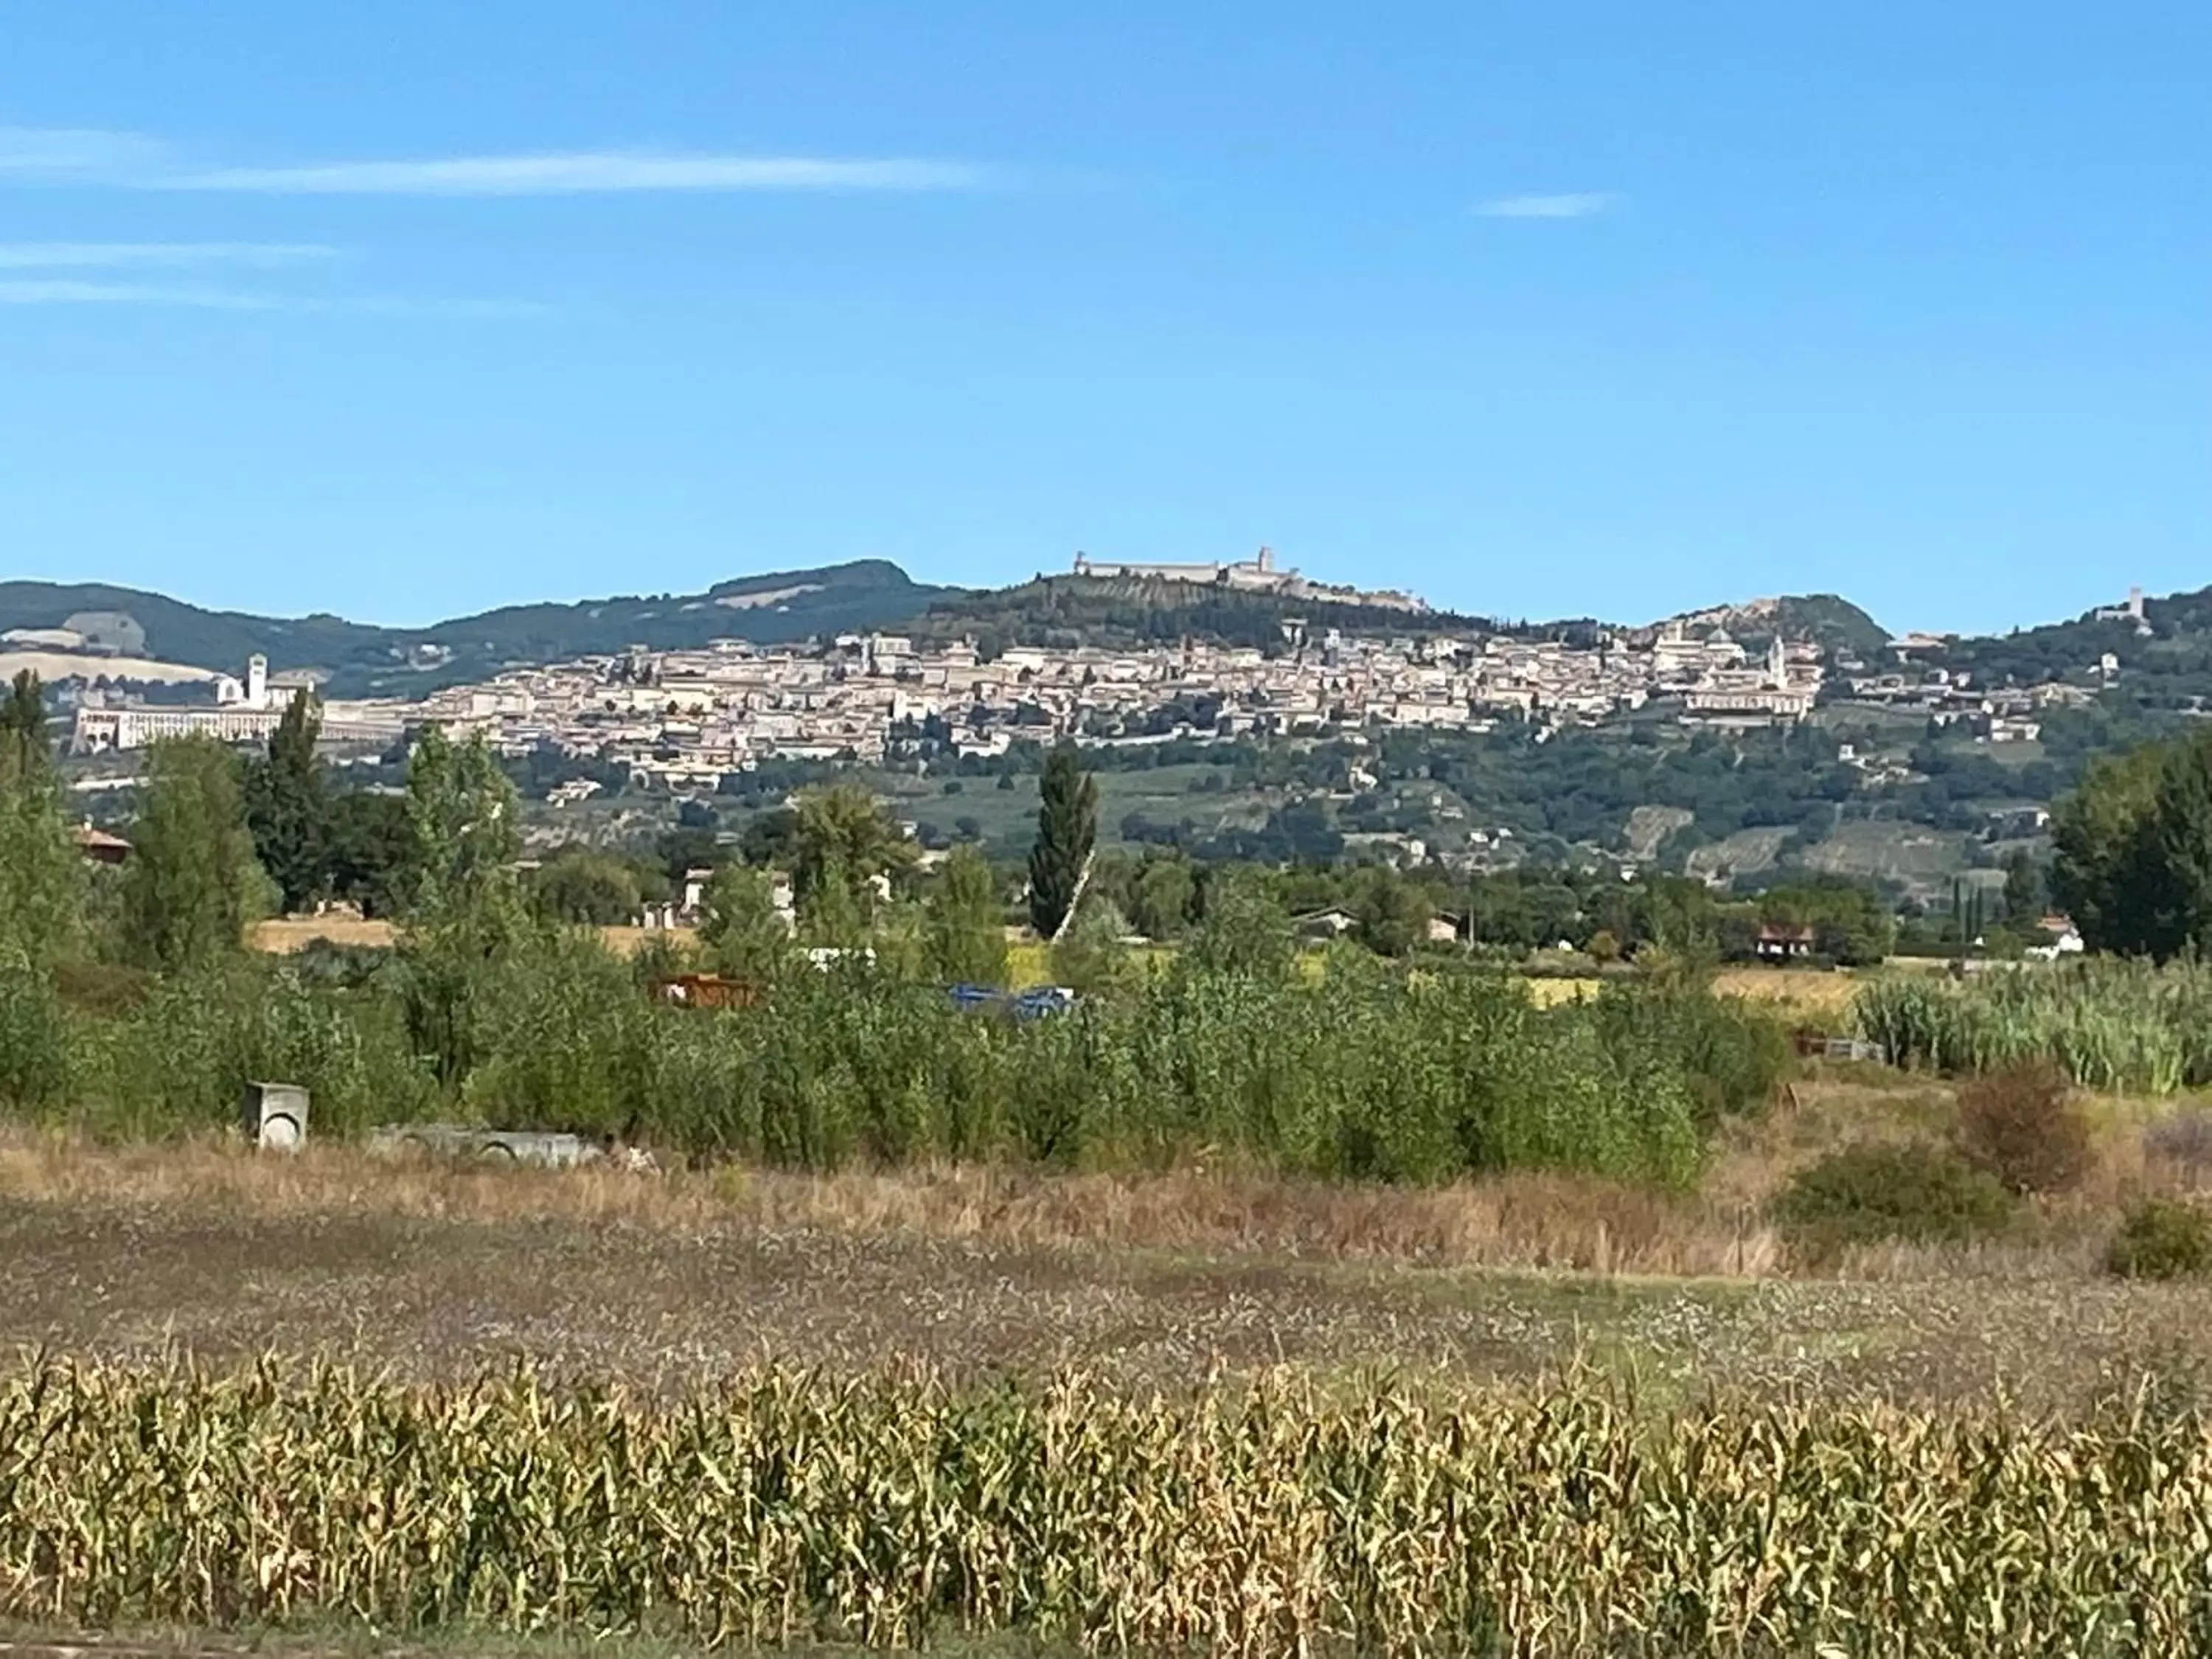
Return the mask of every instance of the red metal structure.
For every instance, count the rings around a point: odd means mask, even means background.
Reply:
[[[705,1008],[751,1007],[758,1005],[762,999],[758,988],[748,981],[711,974],[691,973],[677,975],[659,981],[655,993],[664,1000],[677,1006]]]

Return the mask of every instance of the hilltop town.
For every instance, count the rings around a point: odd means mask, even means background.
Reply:
[[[1777,638],[1757,659],[1722,629],[1695,636],[1679,627],[1609,635],[1590,647],[1504,638],[1308,636],[1293,626],[1276,652],[1194,641],[1155,648],[1009,647],[987,660],[971,639],[937,646],[892,633],[851,635],[801,647],[722,641],[698,650],[635,651],[523,668],[416,699],[331,700],[322,712],[325,742],[386,743],[425,723],[485,736],[508,753],[549,746],[620,763],[643,781],[708,788],[769,758],[880,763],[904,733],[931,722],[960,755],[1001,755],[1019,738],[1132,746],[1182,737],[1326,737],[1376,727],[1486,730],[1504,717],[1550,725],[1599,722],[1662,696],[1679,696],[1687,721],[1763,725],[1803,717],[1820,695],[1826,670],[1819,645]],[[238,678],[217,677],[211,707],[149,702],[134,694],[82,693],[73,717],[74,747],[83,754],[139,748],[160,738],[199,732],[236,742],[265,737],[307,676],[273,677],[258,656]]]
[[[1042,754],[1063,739],[1084,748],[1105,782],[1112,841],[1261,862],[1355,856],[1475,870],[1551,863],[1680,869],[1720,887],[1772,881],[1793,870],[1869,879],[1931,903],[2039,845],[2050,805],[2094,752],[2201,717],[2212,702],[2197,642],[2212,630],[2212,594],[2128,599],[2037,630],[1985,638],[1889,632],[1836,596],[1763,599],[1707,608],[1645,625],[1503,622],[1435,610],[1408,596],[1316,584],[1266,556],[1225,565],[1104,562],[997,591],[926,588],[885,564],[764,574],[707,591],[511,609],[411,631],[198,611],[154,594],[0,584],[0,670],[33,669],[70,722],[73,784],[95,814],[123,804],[149,744],[194,733],[241,745],[265,743],[299,691],[317,695],[321,738],[368,787],[393,788],[390,764],[422,728],[485,738],[525,788],[537,838],[641,846],[681,826],[730,836],[805,783],[845,770],[895,806],[926,847],[972,841],[1011,857],[1026,836]]]
[[[1753,601],[1640,628],[1593,628],[1553,638],[1503,630],[1354,632],[1285,615],[1265,647],[1188,635],[1169,643],[987,643],[878,629],[777,643],[723,637],[687,648],[633,647],[515,667],[412,697],[325,697],[321,713],[325,743],[387,745],[425,724],[484,736],[505,753],[551,749],[614,764],[642,785],[708,790],[769,760],[882,763],[922,730],[959,757],[1001,755],[1023,739],[1133,747],[1188,738],[1324,738],[1383,730],[1488,731],[1505,720],[1547,730],[1604,724],[1659,705],[1683,726],[1745,730],[1792,725],[1826,700],[1906,714],[1996,743],[2034,741],[2047,708],[2089,703],[2118,671],[2111,655],[2039,684],[1981,684],[1973,672],[1940,665],[1946,639],[1910,635],[1890,641],[1878,660],[1790,633],[1779,601]],[[265,738],[295,692],[321,683],[312,669],[274,673],[258,653],[235,675],[200,670],[185,687],[140,684],[144,637],[125,617],[100,623],[135,654],[71,659],[69,630],[17,630],[16,648],[38,647],[46,672],[75,666],[73,747],[82,755],[139,749],[163,737],[203,733],[235,743]],[[1434,622],[1429,606],[1406,595],[1334,588],[1276,568],[1267,550],[1234,566],[1111,565],[1078,556],[1078,583],[1103,589],[1128,579],[1262,592],[1281,597],[1401,609],[1408,623]],[[2149,632],[2141,593],[2099,617]],[[1730,629],[1766,637],[1756,651]]]

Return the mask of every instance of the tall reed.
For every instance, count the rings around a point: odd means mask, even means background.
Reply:
[[[2212,1083],[2212,968],[2184,963],[2167,965],[2100,958],[2076,963],[1991,969],[1958,981],[1897,974],[1871,981],[1855,999],[1854,1018],[1862,1035],[1884,1046],[1896,1063],[1961,1073],[1995,1072],[2040,1062],[2056,1065],[2077,1084],[2100,1091],[2163,1095]]]

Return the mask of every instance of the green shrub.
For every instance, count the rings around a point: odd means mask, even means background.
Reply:
[[[2077,1187],[2091,1166],[2092,1151],[2089,1131],[2063,1073],[2046,1061],[2013,1066],[1972,1080],[1960,1087],[1958,1097],[1960,1142],[1966,1159],[2021,1194],[2056,1194]]]
[[[1929,1146],[1852,1147],[1829,1156],[1796,1174],[1770,1206],[1771,1218],[1794,1247],[1818,1254],[1850,1244],[1885,1243],[1960,1243],[1995,1235],[2005,1227],[2014,1212],[2014,1199],[2002,1182],[1945,1149]]]
[[[1658,1054],[1682,1072],[1696,1102],[1700,1125],[1710,1129],[1720,1117],[1758,1109],[1769,1101],[1794,1064],[1792,1044],[1782,1023],[1743,999],[1717,997],[1703,986],[1674,983],[1662,978],[1610,983],[1597,998],[1597,1017],[1609,1042],[1621,1051]]]
[[[365,988],[390,969],[395,953],[390,946],[346,945],[318,937],[309,940],[291,957],[289,964],[303,981],[315,986],[356,989]]]
[[[2181,1200],[2150,1199],[2132,1206],[2107,1248],[2106,1269],[2117,1277],[2160,1280],[2202,1275],[2212,1267],[2212,1216],[2199,1206]]]
[[[46,1109],[66,1098],[71,1075],[69,1030],[64,1008],[51,978],[22,950],[0,945],[0,1106],[28,1111]]]
[[[59,1000],[70,1010],[96,1017],[124,1016],[142,1005],[158,985],[158,977],[149,970],[125,964],[84,959],[65,959],[54,964],[52,980]]]
[[[333,989],[296,965],[246,959],[169,976],[125,1015],[79,1019],[69,1103],[71,1121],[94,1134],[119,1139],[157,1139],[185,1132],[221,1130],[234,1121],[244,1083],[255,1079],[295,1082],[310,1091],[313,1133],[346,1138],[380,1122],[421,1118],[435,1106],[435,1090],[429,1067],[412,1053],[398,1001],[377,989]]]
[[[465,1005],[468,1041],[474,1063],[461,1093],[471,1115],[496,1127],[550,1128],[603,1133],[621,1131],[638,1110],[645,1029],[653,1010],[627,964],[587,932],[556,929],[489,962],[469,980]]]
[[[97,1135],[125,1139],[159,1139],[193,1131],[222,1129],[235,1120],[242,1085],[249,1073],[246,1030],[257,1021],[258,986],[249,983],[254,964],[228,961],[164,977],[146,1000],[124,1018],[100,1023],[86,1073],[77,1080],[74,1113],[82,1126]]]

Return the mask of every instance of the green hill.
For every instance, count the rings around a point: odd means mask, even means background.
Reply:
[[[127,617],[143,631],[144,653],[162,660],[234,672],[251,653],[264,654],[274,671],[320,670],[337,695],[410,692],[483,678],[505,666],[616,652],[635,644],[658,650],[696,647],[719,637],[775,642],[902,625],[951,589],[915,583],[896,564],[864,561],[823,568],[744,576],[690,595],[624,596],[581,602],[505,607],[418,629],[387,629],[325,615],[288,619],[206,610],[149,592],[104,585],[15,581],[0,583],[0,629],[58,628],[88,612]]]
[[[143,632],[143,654],[162,660],[234,672],[250,653],[264,653],[277,668],[333,665],[380,649],[387,630],[356,624],[327,614],[289,620],[206,610],[150,592],[100,584],[59,584],[33,580],[0,581],[0,631],[18,629],[57,629],[87,613],[129,618]]]
[[[701,592],[511,605],[417,629],[386,629],[322,613],[291,619],[200,608],[153,592],[102,584],[0,580],[0,629],[58,628],[90,614],[135,654],[229,672],[258,652],[277,671],[319,670],[336,695],[409,694],[485,678],[506,667],[617,652],[634,645],[657,650],[695,647],[719,637],[775,643],[848,632],[895,629],[935,640],[970,635],[989,646],[1086,643],[1128,647],[1195,638],[1268,649],[1282,645],[1286,622],[1303,621],[1310,640],[1331,629],[1364,635],[1503,635],[1587,642],[1603,630],[1590,619],[1530,623],[1311,599],[1156,579],[1051,575],[994,591],[917,584],[897,564],[873,560],[732,579]],[[2147,601],[2148,628],[2094,614],[2000,636],[1956,639],[1924,654],[1925,664],[1971,673],[1979,685],[2032,684],[2061,679],[2104,690],[2096,666],[2108,654],[2120,671],[2100,706],[2147,715],[2212,706],[2212,588]],[[1885,660],[1889,635],[1866,611],[1838,595],[1814,593],[1686,613],[1683,621],[1723,626],[1755,649],[1773,635],[1818,639],[1836,658]]]
[[[1881,659],[1891,635],[1863,609],[1833,593],[1784,597],[1778,604],[1778,620],[1785,635],[1815,639],[1832,654],[1873,663]]]
[[[2118,668],[2115,687],[2129,701],[2148,709],[2195,709],[2212,696],[2212,587],[2146,601],[2143,629],[2130,618],[2101,617],[2094,611],[2076,618],[1999,635],[1953,640],[1932,659],[1952,671],[1972,672],[1977,684],[2030,685],[2065,679],[2087,684],[2097,679],[2100,659],[2110,654]]]
[[[939,597],[957,590],[915,583],[896,564],[884,561],[863,561],[813,569],[767,574],[728,580],[700,593],[511,606],[442,623],[408,636],[408,642],[438,646],[482,665],[553,661],[580,655],[612,653],[635,644],[657,650],[698,647],[716,638],[742,638],[766,644],[903,625]]]
[[[1788,640],[1814,639],[1833,657],[1869,662],[1881,660],[1891,635],[1863,610],[1834,593],[1780,597],[1684,613],[1668,620],[1690,624],[1696,631],[1718,625],[1749,648],[1763,649],[1778,634]]]
[[[1286,622],[1302,621],[1310,639],[1332,628],[1350,635],[1414,636],[1448,634],[1513,632],[1553,634],[1594,627],[1587,623],[1551,623],[1533,629],[1462,614],[1300,599],[1208,584],[1152,578],[1053,575],[999,590],[964,592],[933,603],[915,625],[918,632],[937,639],[969,634],[1005,645],[1073,643],[1131,646],[1196,638],[1264,649],[1283,644]]]

